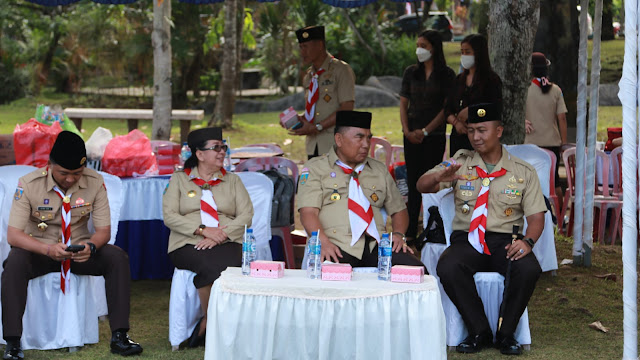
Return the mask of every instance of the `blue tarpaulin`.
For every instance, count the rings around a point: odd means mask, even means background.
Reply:
[[[331,6],[345,8],[351,8],[364,6],[377,1],[378,0],[321,0],[322,2]],[[30,2],[46,6],[52,6],[67,5],[78,2],[83,0],[27,0]],[[90,0],[94,2],[104,4],[128,4],[138,1],[136,0]],[[179,0],[179,2],[197,4],[207,4],[223,2],[225,0]],[[255,0],[259,2],[274,2],[277,0]],[[405,0],[392,0],[390,1],[403,3],[408,2]]]

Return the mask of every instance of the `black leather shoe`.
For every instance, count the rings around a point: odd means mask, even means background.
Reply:
[[[188,347],[193,348],[201,346],[205,344],[206,328],[202,335],[199,335],[200,327],[201,329],[201,324],[204,319],[204,317],[202,317],[198,322],[195,327],[189,339],[188,343]]]
[[[143,348],[137,343],[131,340],[128,335],[125,331],[115,331],[112,336],[110,347],[112,353],[117,354],[124,356],[136,355],[143,352]]]
[[[520,344],[516,341],[513,335],[509,335],[499,340],[498,344],[501,354],[508,355],[522,355],[522,348]]]
[[[24,355],[22,349],[21,351],[20,342],[18,341],[8,341],[4,351],[4,354],[3,359],[10,360],[19,360],[24,359]]]
[[[477,335],[470,335],[466,338],[456,347],[456,351],[462,353],[474,353],[478,352],[483,348],[492,345],[493,336],[491,332]]]

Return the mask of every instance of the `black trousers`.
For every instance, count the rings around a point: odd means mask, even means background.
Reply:
[[[313,154],[308,154],[308,160],[313,159],[311,158],[317,157],[319,156],[318,151],[318,146],[316,145],[315,149]]]
[[[46,256],[38,254],[19,248],[12,248],[4,264],[1,288],[3,338],[21,337],[23,329],[22,324],[22,318],[26,307],[28,282],[32,279],[53,272],[60,272],[61,264]],[[122,329],[129,331],[130,300],[130,270],[128,256],[125,251],[116,246],[107,244],[100,248],[88,261],[80,263],[71,261],[71,272],[80,275],[104,276],[111,331]]]
[[[458,134],[454,127],[450,135],[450,157],[452,157],[458,150],[462,149],[466,149],[471,150],[473,149],[466,133],[464,134]]]
[[[445,291],[459,311],[470,334],[475,335],[491,330],[480,298],[477,292],[473,276],[477,272],[498,272],[504,276],[507,268],[507,263],[505,246],[511,242],[511,235],[502,233],[487,233],[485,239],[491,255],[480,254],[468,243],[468,232],[454,231],[451,236],[451,244],[440,257],[437,267],[437,273]],[[534,254],[530,253],[522,259],[512,262],[510,286],[507,290],[508,298],[505,309],[500,335],[505,336],[513,334],[532,294],[541,272],[540,266]]]
[[[354,267],[378,267],[378,245],[376,244],[373,250],[369,253],[369,242],[374,241],[376,239],[366,236],[366,243],[363,252],[362,259],[358,259],[354,256],[350,255],[343,251],[341,251],[343,257],[338,259],[340,263],[347,263]],[[422,266],[425,270],[425,274],[429,274],[423,263],[414,255],[409,252],[405,253],[401,251],[397,253],[392,251],[392,265],[399,265]]]
[[[234,242],[227,242],[209,249],[203,250],[196,250],[193,245],[186,245],[169,253],[170,259],[177,268],[182,269],[189,270],[196,273],[193,281],[196,288],[198,289],[213,283],[227,267],[239,267],[242,263],[242,245]]]
[[[404,151],[407,173],[408,197],[408,203],[409,223],[406,236],[415,239],[418,229],[423,227],[418,224],[419,215],[423,196],[417,190],[416,185],[419,178],[426,172],[442,162],[443,155],[445,150],[446,139],[444,134],[427,136],[421,144],[413,144],[404,137]],[[425,214],[428,209],[423,209]]]

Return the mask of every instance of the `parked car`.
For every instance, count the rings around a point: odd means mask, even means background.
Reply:
[[[451,41],[453,38],[453,33],[452,31],[453,27],[452,22],[447,13],[443,11],[429,11],[428,16],[425,22],[424,29],[431,29],[437,31],[441,34],[443,41]],[[423,13],[417,14],[408,14],[398,17],[394,22],[394,26],[397,31],[413,35],[417,35],[421,28],[419,22]]]

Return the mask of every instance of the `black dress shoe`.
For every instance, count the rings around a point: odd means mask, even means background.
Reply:
[[[200,327],[201,329],[201,324],[204,319],[204,317],[202,317],[198,322],[195,327],[189,339],[188,343],[188,347],[193,348],[201,346],[205,344],[206,328],[202,335],[199,335]]]
[[[117,354],[124,356],[136,355],[142,353],[143,349],[139,344],[131,340],[125,331],[115,331],[112,336],[110,347],[112,353]]]
[[[456,351],[462,353],[474,353],[479,352],[482,348],[490,346],[492,344],[493,336],[491,332],[477,335],[470,335],[466,338],[456,347]]]
[[[12,360],[19,360],[24,359],[24,355],[22,349],[21,351],[20,342],[18,341],[7,341],[7,344],[5,348],[4,353],[3,359]]]
[[[522,355],[522,348],[520,344],[516,341],[513,335],[509,335],[500,339],[498,343],[499,348],[501,353],[507,355]]]

